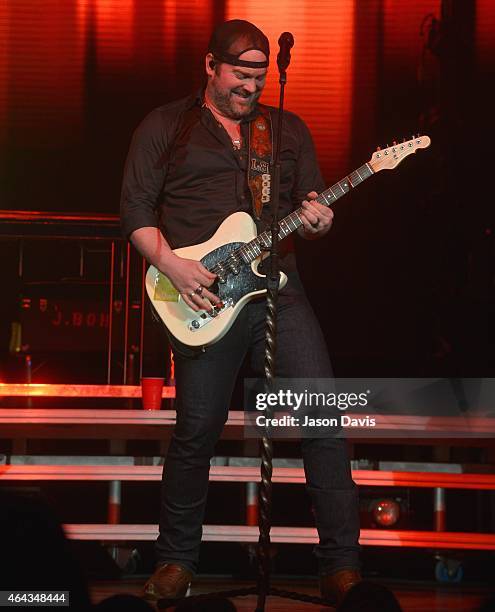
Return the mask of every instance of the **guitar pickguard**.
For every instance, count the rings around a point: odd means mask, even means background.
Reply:
[[[239,267],[239,271],[236,275],[232,271],[226,270],[225,278],[225,282],[221,282],[217,279],[209,289],[219,297],[223,301],[231,300],[234,305],[246,294],[261,290],[265,288],[265,277],[258,276],[252,272],[251,264],[242,263]],[[233,242],[221,246],[213,250],[201,259],[201,263],[210,270],[214,270],[216,264],[227,259],[230,253],[231,253],[245,244],[241,242]]]

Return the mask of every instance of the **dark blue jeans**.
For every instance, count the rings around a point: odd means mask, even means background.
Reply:
[[[194,573],[197,568],[208,486],[210,461],[226,420],[236,378],[244,359],[248,357],[257,376],[263,376],[266,301],[258,300],[246,306],[227,335],[203,352],[181,345],[174,348],[175,361],[177,422],[170,444],[163,472],[160,530],[156,545],[158,563],[178,563]],[[346,440],[340,438],[302,439],[302,451],[307,487],[313,506],[319,538],[315,551],[322,575],[348,567],[359,568],[359,524],[357,487],[352,480]],[[319,378],[332,377],[332,369],[320,327],[302,290],[286,289],[279,294],[277,334],[276,374],[280,377]]]

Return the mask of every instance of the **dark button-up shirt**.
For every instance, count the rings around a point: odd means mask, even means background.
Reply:
[[[203,105],[202,95],[198,94],[157,108],[146,117],[134,133],[125,168],[121,201],[121,215],[123,232],[128,236],[137,229],[148,226],[159,227],[173,249],[199,243],[209,239],[227,216],[237,211],[251,212],[252,205],[247,180],[248,152],[245,148],[235,151],[230,138],[223,126],[217,122],[209,109]],[[309,191],[322,191],[324,187],[311,136],[305,123],[294,113],[284,112],[281,153],[280,219],[300,205]],[[193,108],[195,113],[186,138],[176,139],[187,114]],[[269,107],[272,117],[273,139],[276,143],[277,110]],[[246,120],[241,126],[245,144],[247,139],[249,124]],[[269,207],[265,207],[262,218],[266,225],[269,218]]]

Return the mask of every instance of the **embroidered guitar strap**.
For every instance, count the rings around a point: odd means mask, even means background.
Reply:
[[[253,215],[258,222],[261,218],[263,207],[270,203],[271,181],[271,176],[270,171],[272,160],[272,145],[273,141],[271,115],[266,107],[260,106],[260,114],[251,122],[249,133],[249,151],[248,184],[252,195]]]

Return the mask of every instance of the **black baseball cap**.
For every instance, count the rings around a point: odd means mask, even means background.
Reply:
[[[253,24],[244,20],[231,20],[223,23],[216,27],[212,34],[208,46],[208,52],[212,53],[216,61],[223,62],[237,66],[253,68],[264,68],[268,66],[270,49],[268,39],[262,31]],[[239,59],[239,56],[250,50],[258,50],[264,53],[266,57],[266,61],[248,61]]]

